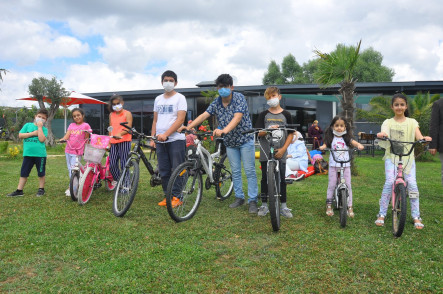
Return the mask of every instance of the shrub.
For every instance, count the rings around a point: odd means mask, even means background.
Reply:
[[[0,154],[2,154],[6,153],[7,149],[8,149],[9,143],[8,141],[3,141],[5,142],[0,142]]]

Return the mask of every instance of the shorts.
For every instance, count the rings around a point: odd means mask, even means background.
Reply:
[[[29,177],[29,175],[34,165],[35,165],[37,169],[38,177],[42,177],[45,176],[46,161],[46,157],[36,157],[24,156],[22,165],[21,169],[21,173],[20,176],[23,177]]]

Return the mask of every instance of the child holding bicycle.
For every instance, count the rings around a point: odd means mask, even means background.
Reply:
[[[162,180],[162,189],[166,196],[168,183],[171,176],[172,172],[177,166],[185,161],[186,151],[186,139],[185,134],[181,134],[176,131],[184,124],[187,111],[187,104],[185,96],[173,90],[177,84],[177,76],[175,72],[168,70],[163,73],[161,77],[161,82],[165,90],[164,94],[157,96],[154,103],[154,117],[151,134],[157,137],[156,151],[157,153],[159,172]],[[172,202],[173,207],[181,204],[181,201],[173,195]],[[166,198],[157,205],[166,206]]]
[[[408,109],[407,98],[402,94],[399,93],[394,95],[391,101],[391,108],[394,113],[394,117],[384,121],[381,128],[381,132],[376,135],[379,138],[387,137],[391,139],[406,142],[411,142],[422,139],[432,142],[432,138],[427,136],[425,138],[421,133],[417,120],[408,117]],[[378,144],[385,149],[385,155],[383,158],[385,161],[385,173],[386,179],[379,203],[380,207],[376,222],[374,223],[378,226],[383,226],[388,207],[391,197],[393,184],[396,176],[396,163],[399,157],[391,153],[389,142],[381,141]],[[413,153],[407,157],[405,156],[401,159],[406,163],[404,166],[404,176],[409,192],[416,192],[418,195],[418,189],[416,179],[416,171],[414,154]],[[421,221],[419,207],[419,197],[415,198],[410,198],[411,214],[416,229],[422,229],[424,226]]]
[[[110,112],[109,118],[110,126],[112,127],[112,131],[109,135],[114,137],[110,139],[111,146],[109,156],[110,170],[114,180],[111,186],[115,186],[120,177],[121,173],[126,163],[131,148],[132,136],[126,128],[121,125],[122,122],[127,122],[127,126],[131,128],[133,121],[132,112],[123,109],[124,102],[122,96],[115,94],[110,97],[108,108]]]
[[[78,108],[74,108],[71,113],[74,122],[70,124],[65,135],[59,141],[66,141],[67,143],[65,150],[66,159],[69,176],[71,178],[71,171],[76,161],[76,157],[80,157],[83,155],[84,147],[87,138],[89,138],[89,133],[86,132],[92,132],[90,125],[84,121],[85,115],[83,109]],[[66,196],[70,196],[70,192],[69,187],[65,192]]]
[[[39,180],[39,188],[36,194],[37,197],[43,196],[45,193],[44,187],[45,183],[45,172],[47,155],[46,150],[45,143],[48,132],[47,128],[43,126],[47,119],[49,114],[46,109],[39,109],[36,115],[33,123],[26,123],[19,132],[19,138],[23,140],[23,160],[21,169],[19,182],[17,190],[7,195],[9,197],[16,197],[23,196],[24,194],[23,190],[34,164],[36,167]]]
[[[351,130],[350,126],[345,117],[341,116],[335,116],[326,130],[325,135],[324,144],[318,149],[323,150],[327,148],[331,149],[331,154],[334,149],[347,150],[350,148],[358,148],[359,150],[363,150],[364,146],[352,138],[352,134],[347,132],[347,130]],[[328,184],[326,206],[326,215],[333,216],[334,214],[332,207],[333,196],[335,188],[337,184],[337,174],[342,164],[336,162],[330,153],[329,159]],[[348,208],[348,216],[352,218],[355,216],[352,205],[352,198],[351,173],[350,162],[344,164],[344,174],[345,182],[349,189]],[[342,152],[343,160],[348,160],[350,155]],[[337,157],[337,153],[333,154]]]
[[[287,153],[287,147],[291,144],[294,134],[277,128],[292,124],[292,119],[291,114],[280,106],[280,102],[281,98],[280,91],[277,87],[268,87],[264,94],[270,109],[264,111],[259,114],[255,127],[260,129],[271,128],[275,128],[273,136],[275,150],[276,152],[274,156],[279,161],[280,177],[281,209],[280,214],[288,218],[292,218],[293,216],[290,209],[287,207],[286,198],[287,198],[285,177]],[[267,195],[268,191],[267,182],[267,156],[270,152],[270,145],[266,137],[267,132],[259,132],[258,135],[260,142],[260,161],[262,169],[261,187],[262,201],[262,205],[258,211],[258,216],[265,216],[269,211],[267,203]]]

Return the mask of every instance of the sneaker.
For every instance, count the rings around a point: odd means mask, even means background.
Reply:
[[[68,197],[70,197],[70,189],[69,188],[65,191],[65,195]]]
[[[333,216],[334,214],[333,209],[331,204],[327,204],[326,207],[327,205],[326,214],[328,216]]]
[[[292,174],[285,178],[286,180],[290,180],[297,181],[302,180],[305,176],[305,174],[301,173],[296,172],[298,173],[294,174],[296,175]]]
[[[249,204],[249,213],[252,214],[256,214],[258,213],[257,202],[253,201],[252,200]]]
[[[157,204],[160,206],[166,206],[166,198],[165,198],[160,202]]]
[[[44,195],[45,193],[45,192],[44,188],[39,188],[36,194],[37,197],[40,197]]]
[[[9,197],[20,197],[24,195],[24,194],[23,190],[19,191],[20,190],[17,190],[15,191],[6,195]]]
[[[118,183],[118,182],[114,180],[114,181],[111,182],[112,187],[115,187]]]
[[[229,205],[230,208],[236,208],[242,206],[244,204],[245,200],[240,198],[236,198],[235,202]]]
[[[284,208],[280,210],[280,215],[281,215],[287,218],[292,218],[293,216],[292,212],[291,214],[291,209],[287,208],[287,207]]]
[[[179,198],[175,197],[173,197],[171,203],[172,207],[174,207],[174,208],[183,204],[183,203]]]
[[[268,206],[264,206],[262,205],[258,210],[258,216],[266,216],[266,215],[269,211],[269,210]]]
[[[348,207],[347,215],[351,218],[354,218],[355,214],[353,211],[353,208],[352,207]]]

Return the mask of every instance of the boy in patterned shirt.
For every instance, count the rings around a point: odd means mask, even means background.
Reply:
[[[231,208],[241,207],[245,201],[245,196],[242,187],[242,179],[241,164],[243,163],[244,170],[247,178],[248,188],[248,196],[249,212],[254,214],[258,213],[257,202],[258,189],[257,178],[255,168],[255,151],[254,138],[253,134],[242,134],[242,132],[251,129],[252,125],[245,96],[237,92],[233,92],[234,87],[232,77],[228,74],[222,74],[215,81],[220,96],[215,99],[209,106],[208,109],[185,128],[189,130],[199,125],[212,115],[216,116],[219,124],[218,129],[214,130],[213,135],[219,137],[224,136],[224,143],[232,172],[235,196],[236,198],[235,202],[230,205]]]

